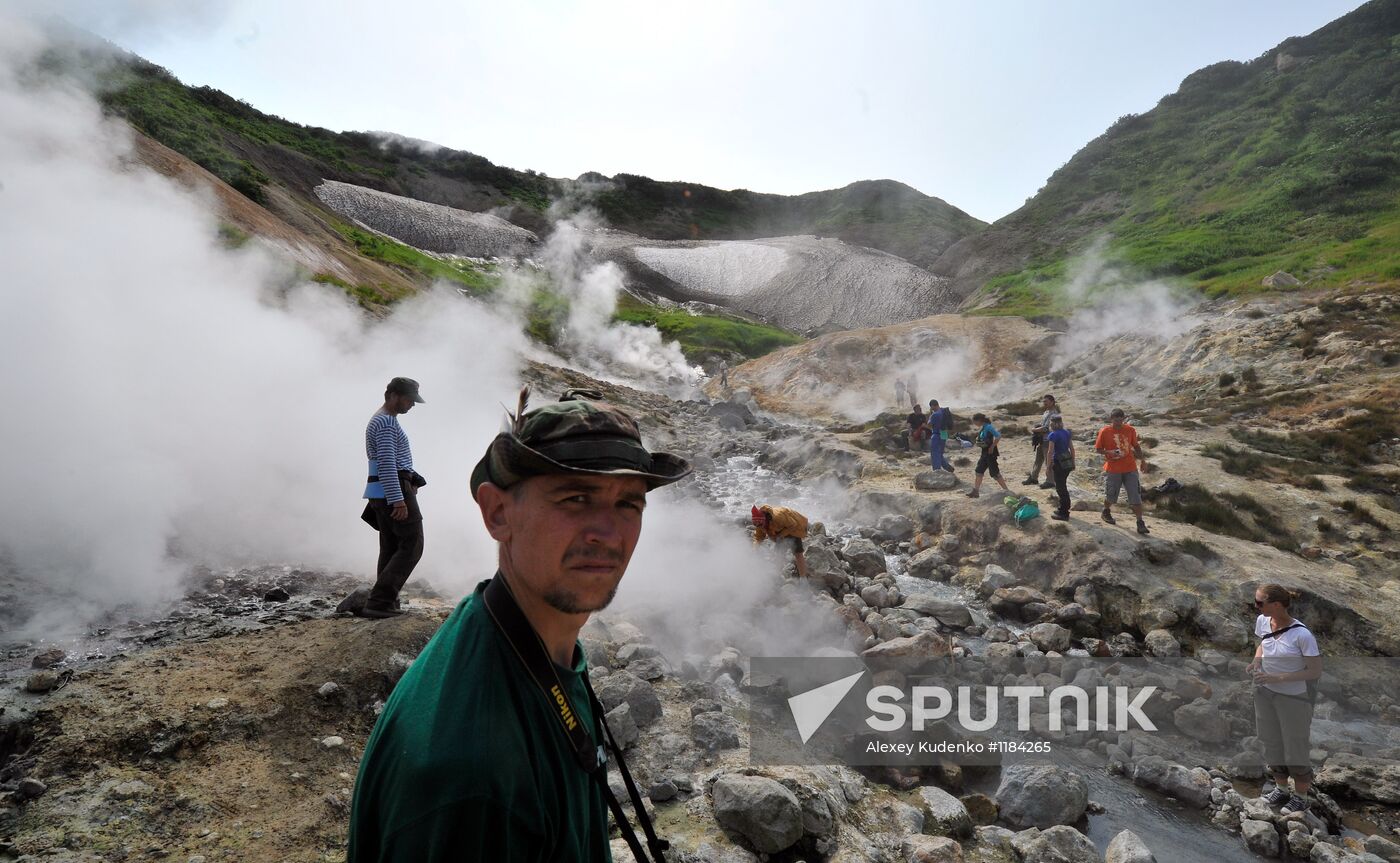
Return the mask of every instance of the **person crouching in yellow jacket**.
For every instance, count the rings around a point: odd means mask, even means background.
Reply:
[[[792,547],[797,575],[803,579],[809,577],[804,554],[803,540],[808,534],[808,521],[806,517],[795,510],[779,506],[763,505],[751,508],[751,518],[755,528],[754,535],[755,545],[767,539],[772,539],[775,543]]]

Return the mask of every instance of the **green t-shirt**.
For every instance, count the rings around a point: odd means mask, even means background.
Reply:
[[[350,821],[348,863],[422,863],[484,861],[495,863],[551,863],[565,861],[610,862],[606,804],[596,781],[580,768],[556,715],[486,611],[481,599],[484,581],[451,614],[395,687],[366,745],[355,788]],[[595,721],[583,681],[587,663],[577,646],[573,669],[555,668],[572,705],[592,735]]]

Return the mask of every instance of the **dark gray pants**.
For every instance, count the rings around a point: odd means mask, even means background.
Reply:
[[[399,594],[421,557],[424,546],[422,517],[416,497],[416,490],[410,482],[411,474],[405,471],[399,471],[399,480],[408,509],[408,518],[398,522],[391,517],[392,508],[382,499],[372,499],[370,503],[376,517],[379,534],[379,554],[376,572],[377,580],[371,591],[367,605],[382,609],[394,606]]]
[[[1038,479],[1042,466],[1046,466],[1046,477],[1048,481],[1052,478],[1053,464],[1047,464],[1047,456],[1048,444],[1043,441],[1034,447],[1034,461],[1033,466],[1028,478],[1034,480]]]
[[[1296,779],[1310,780],[1313,771],[1310,762],[1310,728],[1314,705],[1305,697],[1278,694],[1260,684],[1254,690],[1257,734],[1265,749],[1264,755],[1270,771],[1276,774],[1285,774]]]

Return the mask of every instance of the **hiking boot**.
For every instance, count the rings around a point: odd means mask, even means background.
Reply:
[[[1136,523],[1136,529],[1139,534],[1144,535],[1150,534],[1150,531],[1142,519],[1138,519]]]
[[[965,496],[972,498],[976,498],[980,497],[980,493],[978,489],[974,489],[966,492]]]
[[[366,605],[360,613],[360,616],[369,619],[386,619],[401,616],[403,611],[389,607],[380,607]]]
[[[1056,487],[1052,481],[1047,481],[1040,483],[1039,488],[1042,489],[1052,489]]]
[[[1285,787],[1277,786],[1268,794],[1264,796],[1265,802],[1272,806],[1278,807],[1288,802],[1292,796],[1291,792]]]
[[[1065,513],[1057,512],[1051,515],[1052,520],[1063,521],[1069,521],[1069,515]]]
[[[955,472],[954,468],[952,466],[948,466],[943,468],[943,470],[951,474]]]
[[[1029,477],[1021,482],[1024,485],[1038,485],[1039,483],[1038,479],[1034,477]]]
[[[1286,816],[1308,812],[1310,808],[1310,804],[1307,798],[1295,794],[1291,794],[1287,802],[1280,810],[1281,815]]]
[[[1101,511],[1101,520],[1106,523],[1111,525],[1116,524],[1116,520],[1113,517],[1109,509],[1106,508]]]

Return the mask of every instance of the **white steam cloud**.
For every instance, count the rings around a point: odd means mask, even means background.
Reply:
[[[538,256],[554,286],[568,306],[562,321],[561,346],[581,368],[605,379],[619,373],[668,390],[676,396],[690,393],[703,376],[703,370],[688,363],[677,342],[666,340],[656,329],[613,321],[624,283],[622,270],[612,262],[595,262],[589,255],[589,236],[600,227],[596,217],[584,211],[557,222]],[[517,306],[529,297],[518,287],[512,290]]]
[[[391,376],[419,378],[428,403],[404,418],[420,471],[434,481],[422,494],[433,521],[418,575],[454,585],[482,574],[461,572],[463,560],[494,561],[494,552],[464,488],[472,465],[500,424],[498,403],[515,389],[522,339],[515,324],[451,292],[433,292],[403,304],[391,320],[371,326],[344,298],[319,286],[296,284],[289,267],[255,245],[234,253],[217,244],[214,203],[130,162],[130,131],[121,123],[104,119],[93,98],[62,81],[37,82],[26,72],[47,46],[36,28],[21,20],[0,19],[0,236],[0,357],[7,372],[0,382],[0,397],[9,408],[0,445],[8,455],[7,492],[0,501],[0,554],[19,575],[72,597],[66,613],[76,619],[94,608],[170,596],[189,563],[287,562],[368,572],[377,547],[374,532],[357,520],[364,477],[363,428]]]
[[[1066,333],[1059,343],[1052,359],[1051,370],[1057,370],[1104,342],[1123,336],[1144,340],[1164,342],[1188,331],[1201,322],[1189,312],[1198,303],[1200,297],[1165,280],[1137,278],[1125,268],[1110,261],[1107,255],[1108,235],[1098,235],[1084,253],[1071,261],[1064,295],[1072,303],[1092,302],[1071,315]]]
[[[155,603],[176,596],[190,567],[275,563],[372,575],[377,536],[358,519],[365,474],[363,430],[391,376],[418,378],[427,402],[402,418],[423,475],[426,551],[414,577],[459,595],[494,569],[496,553],[467,490],[470,469],[501,425],[501,407],[518,388],[521,354],[532,352],[509,308],[497,312],[445,288],[402,302],[388,320],[372,322],[335,290],[299,281],[290,264],[256,241],[235,252],[217,242],[216,202],[135,163],[129,127],[104,117],[94,99],[69,81],[36,79],[28,72],[49,44],[35,27],[0,15],[0,265],[1,398],[9,408],[0,445],[9,456],[0,506],[0,578],[19,579],[45,608],[12,638],[75,629],[114,605]],[[670,493],[648,509],[644,541],[622,592],[640,607],[659,597],[675,632],[741,609],[775,582],[770,560],[751,551],[745,531],[719,525],[703,506]],[[612,266],[591,264],[580,250],[581,229],[569,222],[550,240],[547,266],[570,300],[565,339],[588,363],[686,379],[690,370],[677,350],[650,331],[610,325],[621,277]],[[725,616],[737,624],[711,625],[704,640],[726,640],[750,618]],[[803,642],[807,626],[787,634]],[[676,648],[705,649],[690,639]]]

